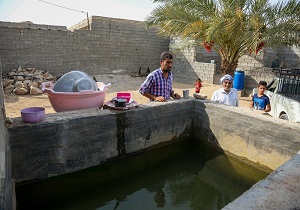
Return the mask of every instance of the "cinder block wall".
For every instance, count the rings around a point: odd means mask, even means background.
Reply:
[[[69,31],[62,27],[48,26],[33,24],[19,24],[1,22],[0,27],[0,52],[4,74],[14,68],[20,67],[34,67],[39,69],[48,71],[55,75],[61,75],[72,70],[79,69],[83,70],[90,74],[95,74],[112,73],[113,70],[125,70],[120,73],[133,74],[137,74],[141,66],[143,74],[148,67],[152,70],[156,69],[159,65],[159,57],[162,51],[168,51],[169,47],[169,39],[165,39],[157,35],[154,29],[146,29],[145,25],[141,21],[137,21],[98,17],[93,17],[91,21],[91,30],[79,30]]]
[[[83,70],[90,74],[100,74],[116,72],[127,74],[137,74],[140,68],[144,74],[149,66],[151,71],[156,69],[159,65],[159,57],[161,52],[171,50],[169,48],[170,40],[157,35],[154,29],[146,29],[144,22],[138,21],[93,16],[89,20],[91,31],[87,30],[87,20],[83,20],[68,31],[65,26],[54,26],[38,24],[34,24],[29,22],[18,23],[0,22],[0,54],[2,63],[2,67],[5,73],[14,68],[20,67],[34,67],[39,69],[48,71],[54,75],[59,76],[72,70],[79,69]],[[279,60],[284,62],[284,67],[289,68],[300,68],[300,48],[294,47],[290,48],[284,47],[274,51],[268,48],[264,50],[257,55],[246,55],[239,59],[239,64],[238,68],[245,71],[245,89],[251,89],[257,85],[258,81],[263,80],[270,82],[274,75],[271,71],[272,62]],[[220,57],[213,49],[209,54],[201,46],[194,48],[190,48],[175,54],[173,71],[174,73],[174,79],[181,82],[193,84],[198,76],[205,82],[213,83],[215,75],[220,67]],[[179,40],[177,39],[172,39],[171,44]],[[215,64],[210,63],[211,60],[215,60]]]
[[[284,62],[284,68],[300,68],[300,47],[296,47],[294,46],[292,47],[282,47],[277,49],[276,52],[277,57],[279,60]]]
[[[216,64],[207,63],[203,62],[204,61],[198,62],[200,61],[196,60],[197,54],[197,49],[199,48],[192,47],[179,51],[178,53],[176,50],[174,53],[174,65],[172,71],[174,74],[174,80],[184,83],[194,84],[197,78],[201,78],[202,81],[210,83],[213,83],[214,79],[214,76],[216,72]],[[176,39],[174,38],[170,40],[171,46],[176,43],[181,41],[179,40],[181,39]],[[175,50],[171,48],[171,52]]]

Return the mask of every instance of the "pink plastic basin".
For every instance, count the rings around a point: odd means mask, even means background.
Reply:
[[[21,115],[23,119],[24,122],[34,123],[39,122],[43,120],[45,116],[45,109],[41,107],[30,107],[21,110]]]
[[[108,86],[104,86],[101,90],[96,91],[90,90],[83,90],[79,92],[57,92],[53,91],[53,86],[55,85],[51,82],[47,82],[42,84],[42,90],[48,94],[48,97],[51,104],[54,110],[57,112],[69,111],[74,110],[90,108],[101,108],[103,105],[106,95],[108,88]]]

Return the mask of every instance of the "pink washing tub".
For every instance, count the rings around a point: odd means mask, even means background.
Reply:
[[[48,95],[49,100],[53,108],[56,112],[60,112],[74,110],[97,107],[100,108],[102,107],[105,99],[108,88],[111,84],[99,86],[98,85],[99,89],[98,91],[88,90],[82,90],[79,92],[57,92],[53,91],[54,84],[51,82],[44,82],[46,83],[42,83],[42,89],[44,93],[45,91]]]

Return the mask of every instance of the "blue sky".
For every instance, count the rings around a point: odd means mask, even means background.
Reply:
[[[86,14],[84,13],[73,11],[74,10],[87,12],[89,16],[95,15],[109,17],[143,21],[157,5],[150,0],[79,0],[28,0],[0,0],[0,21],[15,22],[30,21],[37,24],[56,25],[66,26],[69,27],[77,23],[86,18]],[[70,10],[45,3],[46,2],[73,9]],[[277,0],[270,0],[271,3],[277,2]]]

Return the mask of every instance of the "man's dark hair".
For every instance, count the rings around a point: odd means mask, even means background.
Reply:
[[[263,81],[261,81],[258,83],[258,87],[261,86],[261,85],[266,87],[267,86],[267,82]]]
[[[173,59],[173,57],[171,53],[169,52],[163,52],[160,57],[160,62],[162,62],[167,59]]]

